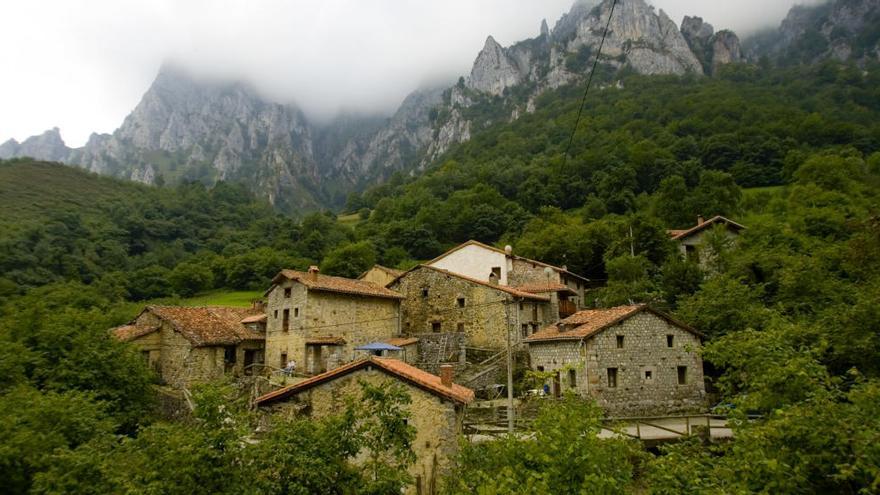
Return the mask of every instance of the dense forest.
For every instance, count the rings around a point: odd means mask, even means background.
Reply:
[[[605,284],[589,294],[591,305],[610,306],[631,301],[650,302],[708,334],[704,355],[722,398],[719,409],[734,418],[735,440],[713,446],[686,441],[650,455],[629,441],[596,439],[601,410],[572,398],[543,409],[531,435],[466,446],[444,488],[449,493],[877,493],[880,489],[880,123],[880,83],[876,69],[829,62],[809,67],[729,66],[714,77],[646,77],[628,73],[607,74],[588,98],[572,149],[565,153],[584,87],[578,84],[541,95],[535,112],[481,129],[417,177],[397,176],[385,184],[348,198],[348,213],[358,213],[355,224],[341,223],[333,213],[311,213],[298,221],[278,215],[234,184],[148,188],[102,178],[58,165],[19,160],[0,163],[0,299],[0,368],[6,378],[0,385],[0,477],[13,493],[399,493],[410,440],[399,405],[407,399],[393,391],[369,391],[372,399],[320,424],[289,423],[252,442],[257,421],[225,383],[195,392],[196,414],[186,423],[170,423],[153,416],[152,376],[132,350],[108,337],[106,329],[131,317],[140,301],[219,288],[263,288],[277,269],[320,264],[322,271],[352,277],[376,262],[406,268],[468,238],[513,247],[518,254],[561,264]],[[721,235],[708,236],[716,254],[705,268],[679,257],[664,230],[691,226],[698,216],[725,215],[748,227],[734,246]],[[360,449],[393,444],[393,456],[375,455],[367,467],[352,462]],[[502,102],[488,100],[469,110],[496,119]]]

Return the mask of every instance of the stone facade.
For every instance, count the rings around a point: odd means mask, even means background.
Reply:
[[[321,418],[338,414],[345,409],[346,401],[360,397],[361,381],[384,388],[402,385],[410,397],[412,402],[404,407],[409,414],[408,424],[415,428],[416,434],[412,447],[417,459],[409,471],[418,486],[410,486],[406,492],[412,494],[433,493],[439,487],[440,475],[450,467],[451,461],[457,452],[463,423],[466,405],[439,395],[373,366],[358,368],[309,388],[290,397],[266,406],[266,410],[271,414],[293,417],[299,414],[314,418]]]
[[[716,216],[706,221],[700,216],[695,226],[686,230],[671,230],[667,231],[671,238],[677,243],[680,254],[683,258],[696,260],[704,268],[709,267],[714,257],[713,250],[706,245],[706,236],[716,227],[723,227],[726,238],[726,242],[732,245],[736,242],[740,231],[746,227],[720,216]]]
[[[139,349],[152,368],[158,373],[162,382],[175,388],[187,388],[193,384],[211,381],[227,375],[240,376],[252,370],[245,368],[246,364],[260,365],[263,361],[264,343],[260,340],[245,340],[237,343],[225,345],[198,345],[189,340],[177,330],[172,322],[161,318],[148,309],[139,315],[132,325],[144,328],[158,328],[155,331],[126,340]]]
[[[509,288],[467,278],[450,272],[423,265],[408,272],[391,284],[390,288],[406,296],[401,305],[402,333],[406,335],[464,333],[468,347],[499,349],[506,346],[509,331],[512,343],[519,343],[522,338],[556,319],[551,310],[549,297],[520,293]]]
[[[360,351],[355,351],[356,347],[370,343],[384,341],[399,335],[399,299],[393,299],[311,289],[297,280],[287,280],[277,283],[267,294],[266,363],[272,367],[283,368],[289,360],[295,360],[298,370],[310,374],[319,373],[361,357]],[[288,328],[284,329],[285,311],[287,312]]]
[[[397,277],[403,273],[402,271],[388,268],[379,265],[375,265],[369,270],[365,272],[358,277],[359,280],[370,282],[382,287],[385,287]]]
[[[706,406],[702,361],[699,355],[700,339],[697,335],[648,311],[641,311],[589,337],[578,340],[554,340],[529,343],[531,366],[534,370],[558,372],[549,382],[554,395],[571,390],[582,396],[594,399],[612,416],[663,414],[698,410]]]

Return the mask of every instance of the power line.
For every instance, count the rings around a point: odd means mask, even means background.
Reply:
[[[589,75],[585,91],[580,105],[578,111],[577,117],[567,146],[563,158],[563,169],[566,164],[567,160],[582,113],[592,82],[595,72],[597,68],[602,49],[610,27],[610,23],[618,0],[614,0],[612,4],[610,12],[591,71]]]

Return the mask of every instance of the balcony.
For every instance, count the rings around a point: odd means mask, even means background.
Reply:
[[[572,301],[564,300],[560,300],[558,305],[559,307],[559,318],[563,319],[577,312],[576,304]]]

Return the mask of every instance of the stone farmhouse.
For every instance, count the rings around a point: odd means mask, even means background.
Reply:
[[[382,287],[386,287],[393,280],[403,273],[403,271],[389,268],[379,265],[374,265],[374,266],[359,276],[357,280],[361,280],[373,283]]]
[[[702,361],[700,357],[701,333],[646,305],[631,305],[605,309],[584,310],[541,330],[527,339],[532,369],[541,372],[555,372],[550,380],[551,391],[556,396],[570,390],[586,398],[593,398],[611,415],[630,415],[661,414],[696,410],[704,406],[705,392]]]
[[[729,240],[734,241],[745,227],[733,221],[721,216],[717,216],[705,221],[701,215],[697,220],[697,224],[689,229],[679,230],[668,230],[667,233],[672,240],[677,242],[680,253],[683,258],[696,260],[702,266],[706,266],[712,255],[709,249],[703,246],[705,239],[705,234],[712,228],[716,226],[723,226],[727,235]]]
[[[272,280],[272,286],[266,291],[267,305],[266,358],[270,366],[282,368],[291,360],[296,362],[297,369],[308,374],[319,374],[351,361],[362,355],[356,348],[370,343],[386,341],[401,335],[399,315],[402,294],[370,282],[323,275],[313,266],[306,272],[283,270]]]
[[[569,292],[555,291],[558,301],[554,304],[560,313],[567,316],[584,307],[584,296],[590,282],[587,278],[568,271],[566,267],[560,267],[515,255],[511,247],[507,246],[503,250],[472,240],[454,248],[426,263],[426,265],[462,275],[474,279],[514,288],[538,287],[543,286],[547,288],[560,286],[569,287]]]
[[[176,388],[187,387],[193,383],[213,380],[226,374],[241,375],[261,372],[264,356],[265,322],[261,308],[147,306],[134,320],[126,325],[112,329],[112,334],[119,340],[130,342],[140,350],[145,359],[158,373],[162,381]]]
[[[507,347],[509,334],[511,343],[515,344],[539,329],[557,320],[559,315],[552,310],[550,295],[539,292],[547,288],[537,288],[538,293],[525,291],[491,282],[477,279],[428,265],[420,265],[402,274],[388,286],[405,296],[401,303],[402,334],[409,336],[420,337],[425,355],[425,344],[438,338],[456,342],[452,348],[464,346],[498,350]],[[459,350],[450,348],[449,355]],[[446,361],[445,355],[436,361]]]
[[[346,399],[357,398],[360,393],[360,381],[383,387],[401,384],[411,396],[412,402],[406,406],[409,416],[408,423],[416,429],[416,436],[411,446],[416,454],[416,461],[409,471],[415,480],[415,485],[410,488],[409,493],[435,493],[439,474],[449,467],[452,457],[456,454],[466,406],[474,400],[474,391],[453,382],[452,367],[448,365],[441,370],[441,377],[433,375],[395,359],[371,357],[351,363],[259,397],[256,402],[257,406],[275,414],[291,416],[300,415],[317,418],[339,413],[344,407]]]

